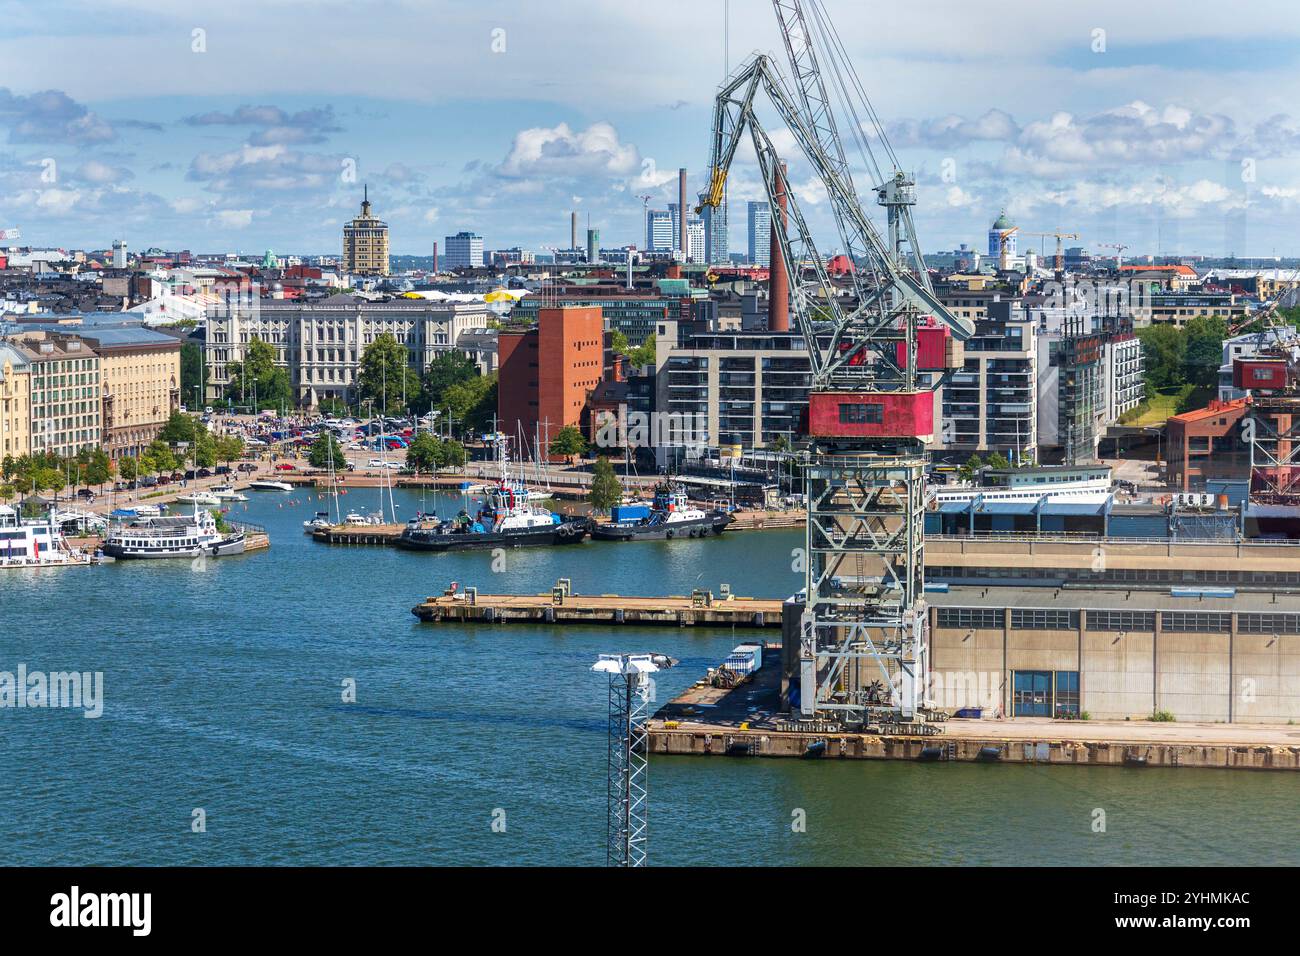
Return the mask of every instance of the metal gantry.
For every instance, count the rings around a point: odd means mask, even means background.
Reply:
[[[973,333],[973,324],[952,314],[935,298],[911,219],[915,183],[899,167],[884,131],[819,0],[773,0],[793,76],[788,86],[772,58],[757,53],[719,88],[715,105],[710,181],[700,207],[719,204],[741,137],[750,137],[772,213],[771,225],[791,291],[791,312],[809,353],[814,393],[874,393],[898,398],[935,390],[943,376],[918,374],[916,341],[922,316],[931,316],[960,340]],[[929,435],[900,433],[887,437],[850,437],[851,428],[843,435],[811,434],[805,468],[809,514],[806,544],[806,583],[800,659],[800,713],[831,716],[850,722],[872,719],[908,723],[923,719],[928,665],[923,577],[924,466]],[[790,132],[825,193],[842,248],[850,261],[848,296],[837,294],[784,166],[755,110],[761,92]],[[867,215],[856,191],[835,116],[837,103],[888,218],[884,237]],[[884,151],[893,171],[882,173],[868,138]]]
[[[607,831],[607,866],[632,867],[645,865],[647,853],[648,746],[645,722],[649,706],[653,699],[653,679],[648,675],[660,669],[652,654],[602,654],[591,670],[608,675]]]

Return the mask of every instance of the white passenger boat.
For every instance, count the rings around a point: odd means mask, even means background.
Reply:
[[[236,490],[231,486],[227,485],[212,487],[211,492],[220,502],[245,502],[249,500],[247,496]]]
[[[0,569],[13,568],[36,568],[65,566],[88,563],[85,556],[73,553],[68,548],[58,527],[49,516],[29,522],[24,522],[17,511],[11,507],[0,505]]]
[[[214,557],[238,554],[244,552],[245,538],[243,531],[223,534],[218,530],[214,514],[195,505],[193,514],[163,517],[130,519],[111,526],[102,549],[105,555],[118,559],[147,559],[210,556]]]

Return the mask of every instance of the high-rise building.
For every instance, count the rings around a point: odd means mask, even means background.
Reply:
[[[586,259],[588,263],[593,263],[599,261],[600,235],[598,230],[589,228],[587,231],[587,250]]]
[[[372,215],[367,186],[364,194],[360,215],[345,225],[343,231],[343,267],[346,272],[359,275],[383,276],[389,274],[389,233],[387,223]]]
[[[678,252],[682,251],[681,239],[685,239],[687,243],[687,256],[692,257],[689,250],[690,238],[690,229],[692,225],[699,224],[703,227],[703,220],[695,214],[691,207],[687,206],[687,216],[685,230],[681,224],[679,212],[680,207],[679,203],[669,203],[668,209],[672,225],[672,234],[675,240],[671,251]],[[695,260],[703,262],[702,257]],[[704,253],[701,247],[700,256]]]
[[[470,232],[463,231],[445,238],[445,268],[453,270],[459,268],[478,268],[484,265],[484,246],[482,237]]]
[[[674,218],[668,210],[646,210],[646,249],[653,252],[669,252],[673,249],[674,223]]]
[[[768,202],[752,201],[748,203],[748,259],[751,264],[766,266],[770,264],[770,241],[771,231],[770,210]]]
[[[693,219],[688,222],[687,233],[688,239],[687,260],[702,263],[707,261],[707,236],[705,223],[699,219]]]
[[[113,269],[123,269],[127,268],[127,243],[123,240],[116,240],[112,243]]]
[[[716,207],[707,206],[703,209],[702,216],[705,233],[705,261],[709,263],[727,263],[729,259],[729,250],[726,202]]]

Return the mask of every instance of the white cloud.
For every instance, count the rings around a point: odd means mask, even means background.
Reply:
[[[236,229],[242,229],[247,227],[252,223],[253,215],[253,209],[243,210],[222,210],[216,213],[213,220],[216,225],[223,228]]]
[[[635,146],[621,143],[614,127],[609,122],[598,122],[581,131],[574,131],[565,122],[553,127],[537,127],[523,130],[516,134],[511,150],[498,169],[501,174],[514,177],[540,176],[560,176],[572,178],[596,174],[628,176],[640,168],[640,156]]]

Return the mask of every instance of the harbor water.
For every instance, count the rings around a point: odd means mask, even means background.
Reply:
[[[302,532],[302,522],[329,503],[301,492],[253,494],[230,515],[266,526],[273,542],[270,551],[208,561],[121,562],[103,567],[0,573],[0,670],[103,672],[103,715],[89,720],[76,709],[0,709],[0,834],[8,862],[27,864],[600,864],[604,863],[606,706],[604,678],[589,672],[599,652],[662,651],[682,663],[658,676],[659,700],[677,694],[725,656],[740,635],[709,629],[422,625],[409,608],[455,581],[488,592],[539,593],[568,576],[576,593],[678,594],[729,583],[738,594],[781,598],[796,589],[800,532],[740,532],[712,539],[579,546],[445,554],[319,545]],[[651,761],[649,860],[660,865],[743,864],[1296,864],[1296,778],[1285,773],[657,757]],[[461,499],[395,492],[399,518],[436,507],[449,517]],[[380,490],[359,488],[342,499],[344,510],[377,511]]]

